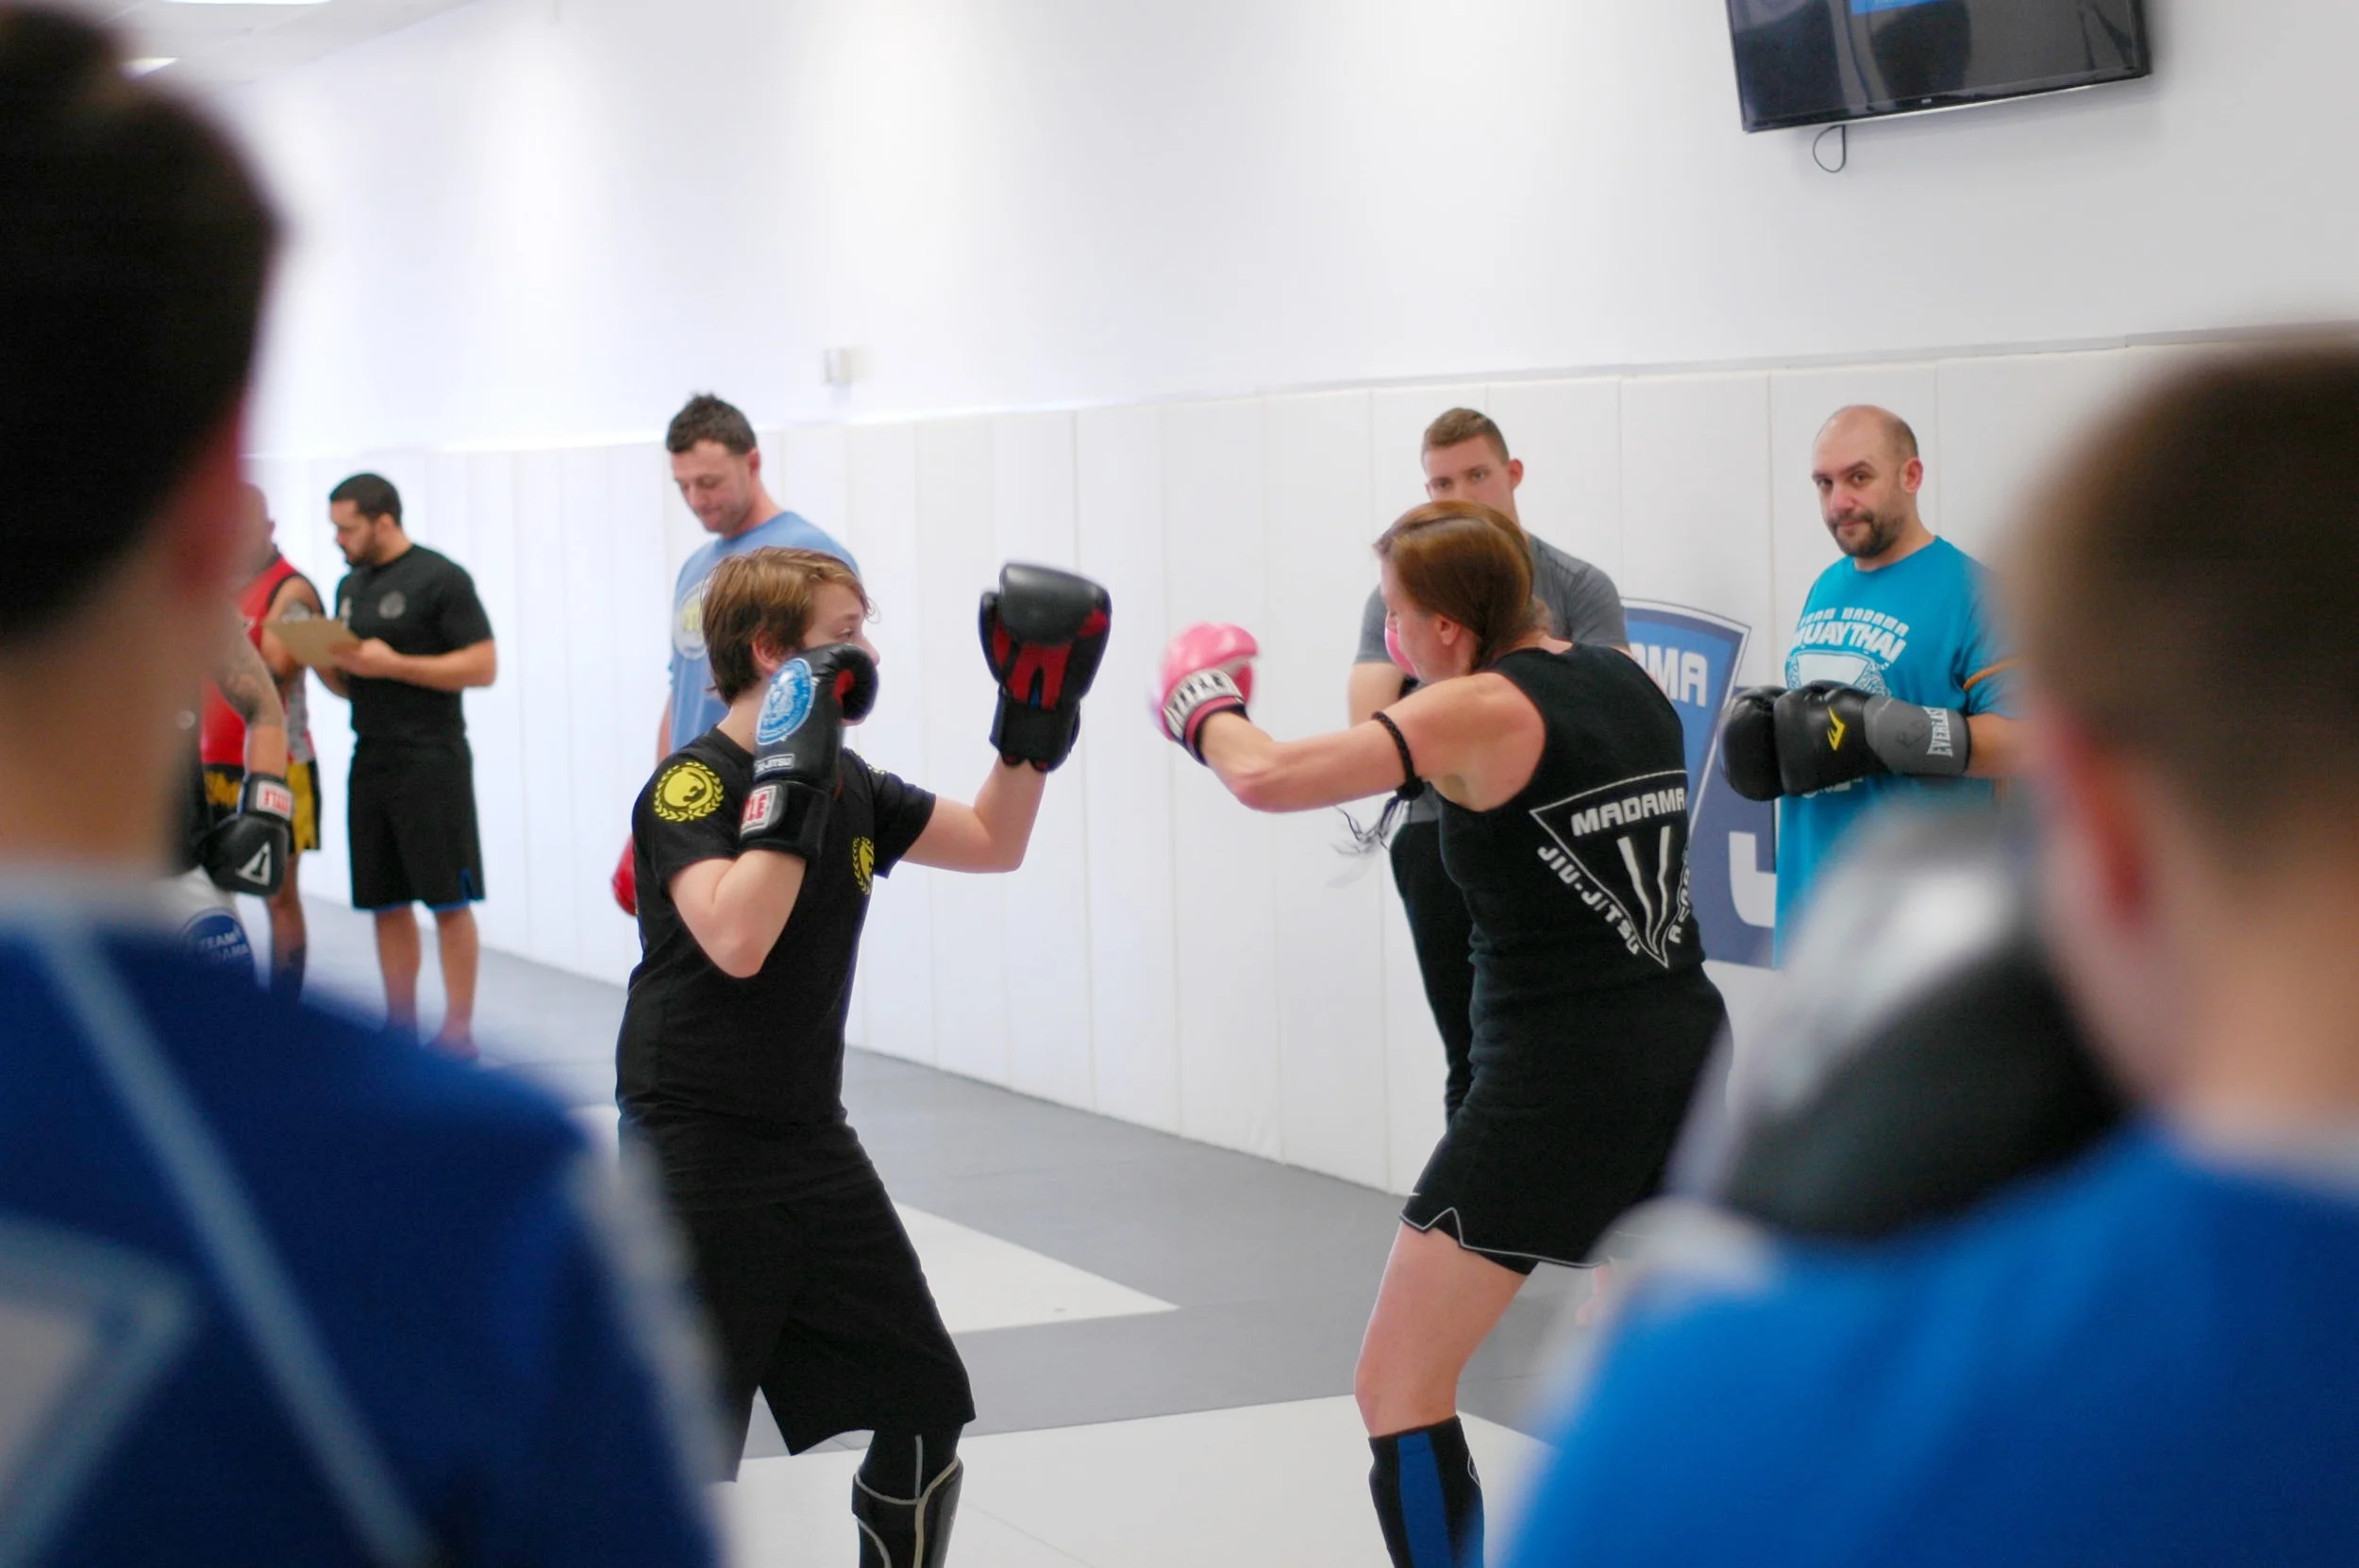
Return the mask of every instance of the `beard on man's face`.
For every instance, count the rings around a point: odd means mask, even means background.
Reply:
[[[1829,521],[1830,531],[1841,551],[1850,558],[1873,557],[1882,553],[1896,541],[1899,530],[1899,521],[1882,516],[1870,509],[1854,508],[1838,514]],[[1848,524],[1863,524],[1865,528],[1846,529]]]

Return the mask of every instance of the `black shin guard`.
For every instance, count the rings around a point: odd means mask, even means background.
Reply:
[[[1445,1424],[1370,1439],[1375,1460],[1370,1485],[1387,1547],[1396,1568],[1481,1568],[1483,1558],[1483,1511],[1481,1487],[1460,1419],[1454,1417]]]
[[[861,1537],[860,1568],[941,1568],[945,1557],[962,1478],[962,1463],[955,1457],[958,1430],[942,1432],[877,1431],[854,1483],[851,1507]]]

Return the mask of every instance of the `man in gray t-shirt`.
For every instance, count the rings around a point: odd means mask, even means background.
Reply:
[[[1426,993],[1445,1045],[1447,1063],[1446,1108],[1453,1115],[1470,1085],[1471,921],[1462,894],[1441,865],[1438,809],[1429,789],[1407,807],[1392,838],[1389,856],[1408,916]],[[1425,431],[1422,455],[1430,498],[1478,501],[1519,521],[1514,494],[1523,476],[1523,462],[1511,458],[1497,425],[1479,410],[1453,409],[1433,421]],[[1607,574],[1534,537],[1534,594],[1548,609],[1554,633],[1575,642],[1625,647],[1627,637],[1619,594]],[[1349,719],[1355,726],[1398,699],[1414,681],[1392,661],[1385,643],[1385,608],[1380,592],[1372,590],[1364,611],[1359,645],[1348,686]]]

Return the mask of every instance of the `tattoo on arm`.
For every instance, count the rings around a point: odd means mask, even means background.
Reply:
[[[275,682],[258,649],[244,637],[240,634],[216,665],[212,676],[226,703],[247,726],[284,726],[284,711]]]

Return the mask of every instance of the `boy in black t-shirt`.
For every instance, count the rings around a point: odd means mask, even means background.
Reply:
[[[353,570],[335,590],[337,615],[360,641],[338,656],[336,670],[321,670],[325,685],[351,701],[355,748],[346,790],[353,905],[373,913],[390,1018],[398,1026],[412,1026],[421,953],[413,903],[425,903],[434,915],[447,1012],[434,1044],[461,1059],[475,1056],[471,1026],[479,945],[472,908],[485,893],[461,692],[494,682],[497,657],[491,627],[468,574],[446,557],[410,541],[403,527],[399,492],[379,475],[363,473],[345,479],[330,494],[330,515],[340,548]]]
[[[869,601],[849,567],[816,551],[767,548],[722,562],[708,582],[702,618],[716,692],[729,705],[722,723],[664,760],[641,794],[632,817],[644,958],[633,974],[618,1047],[618,1094],[627,1132],[652,1149],[691,1243],[696,1279],[722,1346],[727,1443],[740,1453],[754,1390],[762,1391],[792,1452],[862,1427],[876,1434],[853,1493],[865,1566],[906,1568],[941,1562],[960,1484],[954,1444],[974,1411],[967,1379],[900,1223],[841,1105],[843,1030],[859,940],[875,880],[905,859],[948,870],[1010,871],[1023,860],[1047,773],[1068,755],[1107,632],[1109,600],[1095,583],[1050,569],[1011,565],[982,605],[983,649],[1002,690],[992,741],[1001,756],[972,805],[939,798],[842,750],[842,726],[865,715],[877,693],[876,654],[863,634]]]

